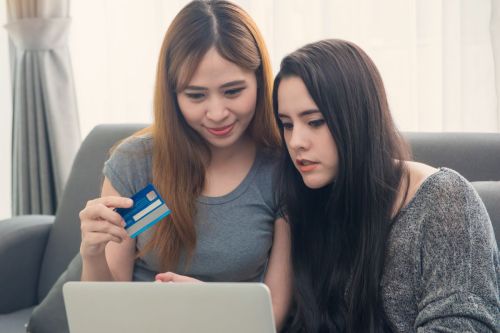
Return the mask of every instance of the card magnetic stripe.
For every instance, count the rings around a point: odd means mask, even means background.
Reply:
[[[144,217],[127,228],[127,233],[128,232],[131,238],[134,238],[155,224],[160,221],[171,213],[171,210],[164,204],[163,204],[157,208]]]

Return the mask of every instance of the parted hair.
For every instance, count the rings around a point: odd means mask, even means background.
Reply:
[[[166,219],[166,223],[158,223],[152,237],[139,256],[154,249],[159,256],[162,270],[172,270],[176,268],[182,251],[186,251],[187,257],[191,256],[196,245],[196,235],[194,223],[196,212],[196,199],[204,188],[206,167],[210,160],[210,152],[207,144],[201,136],[190,127],[182,116],[176,96],[176,92],[181,91],[187,86],[203,57],[210,48],[214,47],[222,57],[245,69],[255,72],[257,83],[257,95],[255,115],[247,130],[258,147],[278,148],[280,140],[279,134],[272,111],[272,73],[269,56],[263,39],[256,25],[250,16],[239,6],[229,1],[217,0],[203,1],[197,0],[189,3],[179,12],[170,25],[164,38],[158,62],[154,95],[154,120],[152,126],[136,134],[150,133],[153,139],[152,164],[153,182],[173,212]]]

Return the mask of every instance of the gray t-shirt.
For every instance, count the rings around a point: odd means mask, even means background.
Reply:
[[[446,168],[442,168],[426,179],[409,204],[403,208],[395,219],[389,237],[384,271],[381,283],[383,304],[389,320],[398,332],[500,332],[500,301],[499,297],[500,271],[499,253],[491,223],[485,207],[473,187],[460,175],[454,171]]]
[[[182,255],[176,273],[193,277],[205,281],[262,281],[273,239],[274,221],[279,217],[279,211],[273,195],[273,183],[276,158],[270,151],[258,150],[253,164],[248,174],[237,188],[226,195],[218,197],[199,196],[196,200],[197,214],[195,220],[197,243],[190,265],[186,269],[184,255]],[[128,138],[116,148],[104,166],[103,173],[122,196],[129,197],[152,182],[152,153],[153,139],[148,135]],[[154,250],[135,261],[133,280],[150,282],[160,270],[157,254]],[[155,230],[154,226],[138,236],[136,243],[137,250],[142,250]],[[169,207],[174,215],[176,207]]]

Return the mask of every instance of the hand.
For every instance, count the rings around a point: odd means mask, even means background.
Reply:
[[[186,276],[173,273],[174,272],[166,272],[164,273],[160,273],[155,276],[155,281],[158,282],[178,282],[197,283],[202,283],[202,281]]]
[[[111,241],[119,243],[130,238],[124,229],[125,223],[121,216],[112,209],[117,208],[127,208],[132,206],[133,202],[131,199],[117,196],[108,196],[88,201],[86,206],[79,214],[81,225],[82,240],[80,250],[82,257],[90,257],[104,254],[105,245]]]

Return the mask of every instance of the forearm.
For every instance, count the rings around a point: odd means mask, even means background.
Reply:
[[[282,300],[278,301],[272,300],[273,306],[273,313],[275,320],[275,324],[277,332],[278,332],[282,329],[288,315],[289,307],[288,301],[284,301]]]
[[[292,273],[290,253],[290,234],[289,227],[285,220],[281,218],[275,222],[275,233],[267,271],[264,281],[271,291],[271,295],[273,310],[277,332],[282,328],[286,320],[290,307],[292,295]]]
[[[104,253],[101,255],[90,257],[82,257],[82,270],[81,281],[114,281],[113,275],[112,275]]]

